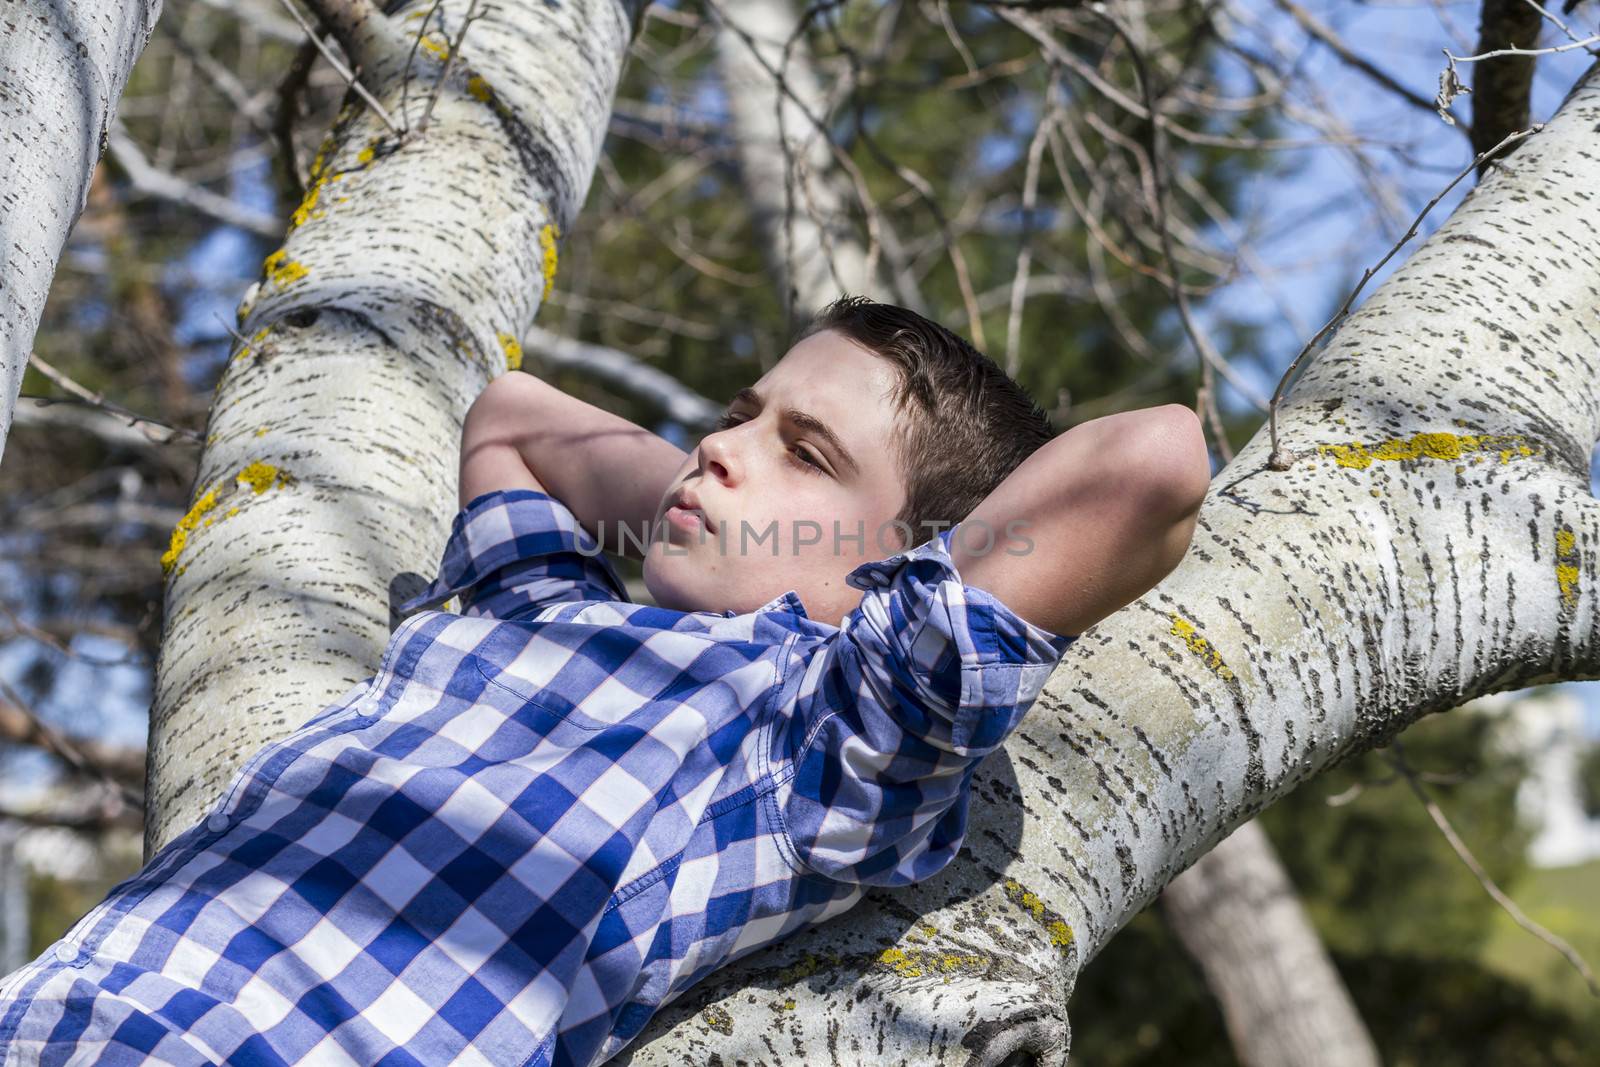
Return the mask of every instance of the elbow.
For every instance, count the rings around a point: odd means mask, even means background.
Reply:
[[[1145,412],[1142,437],[1137,451],[1144,494],[1141,508],[1146,526],[1156,537],[1150,559],[1157,582],[1176,569],[1187,555],[1212,475],[1209,452],[1199,418],[1191,408],[1171,403]]]
[[[1203,429],[1196,413],[1186,406],[1174,403],[1150,409],[1145,414],[1143,440],[1139,449],[1154,509],[1176,521],[1183,522],[1190,529],[1209,489],[1212,477],[1210,456]]]
[[[509,372],[492,380],[474,400],[467,412],[462,426],[461,445],[463,453],[486,442],[519,445],[528,428],[541,422],[534,416],[546,392],[552,388],[541,380],[525,373]]]

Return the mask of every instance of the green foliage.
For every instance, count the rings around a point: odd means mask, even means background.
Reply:
[[[1592,1050],[1600,1045],[1600,1017],[1549,1000],[1499,966],[1484,962],[1486,940],[1508,935],[1545,975],[1566,965],[1524,931],[1501,936],[1502,914],[1450,847],[1383,753],[1367,753],[1319,776],[1262,814],[1260,818],[1388,1065],[1569,1064],[1592,1062]],[[1197,968],[1153,907],[1135,918],[1084,971],[1072,1003],[1075,1060],[1103,1067],[1146,1067],[1177,1062],[1205,1067],[1236,1063],[1225,1029]],[[1512,799],[1524,769],[1495,746],[1493,717],[1459,710],[1426,718],[1401,736],[1407,764],[1430,780],[1427,788],[1496,882],[1520,896],[1527,834],[1514,820]]]
[[[1580,758],[1578,778],[1584,811],[1590,818],[1600,818],[1600,744],[1591,744]]]
[[[1382,753],[1367,753],[1313,780],[1264,813],[1261,820],[1330,949],[1338,952],[1471,956],[1481,947],[1496,907],[1451,848],[1426,811]],[[1420,775],[1445,781],[1425,786],[1496,883],[1508,887],[1525,871],[1526,831],[1516,825],[1514,795],[1524,767],[1493,746],[1494,717],[1460,710],[1424,719],[1401,737],[1407,763]],[[1329,799],[1356,794],[1343,806],[1330,806]]]

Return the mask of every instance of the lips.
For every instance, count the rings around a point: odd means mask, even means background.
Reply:
[[[677,507],[684,511],[690,511],[698,514],[706,529],[707,533],[716,533],[716,526],[706,513],[695,494],[686,488],[681,488],[669,498],[668,507]]]

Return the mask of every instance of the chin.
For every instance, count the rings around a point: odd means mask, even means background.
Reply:
[[[664,560],[658,549],[653,547],[643,561],[643,581],[652,598],[658,606],[672,610],[688,612],[707,610],[686,579],[691,576],[682,572],[681,565],[688,561],[680,557]]]

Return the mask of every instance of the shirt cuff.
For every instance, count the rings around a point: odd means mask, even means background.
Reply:
[[[576,552],[593,560],[617,600],[628,600],[625,584],[602,552],[598,541],[583,527],[570,509],[548,493],[526,489],[490,490],[472,499],[454,518],[435,581],[417,595],[400,604],[396,610],[402,617],[441,605],[452,596],[469,591],[509,564],[565,552]]]
[[[997,663],[1025,665],[1056,661],[1080,636],[1057,634],[1022,618],[986,589],[965,584],[948,549],[959,523],[914,548],[857,566],[845,578],[847,584],[865,592],[892,587],[903,566],[909,564],[922,584],[935,585],[949,579],[962,587],[962,599],[968,609],[965,629],[971,645],[959,649],[963,666]]]

